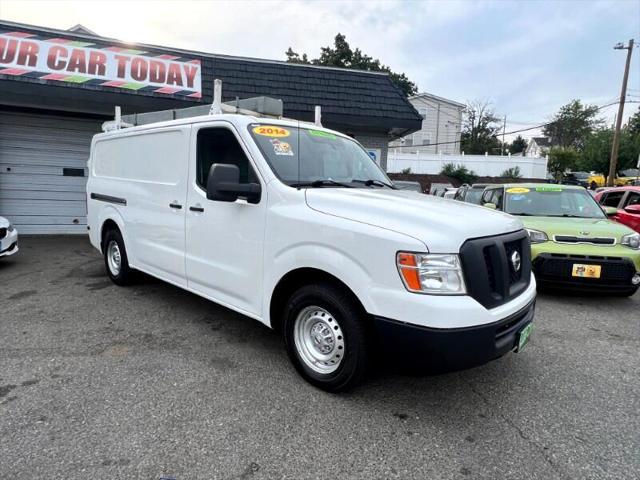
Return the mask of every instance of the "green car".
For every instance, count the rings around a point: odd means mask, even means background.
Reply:
[[[488,185],[482,196],[482,204],[520,217],[529,234],[531,243],[533,267],[537,282],[543,286],[584,291],[609,292],[620,295],[633,295],[640,286],[640,234],[621,224],[609,220],[606,215],[615,213],[614,208],[609,211],[598,204],[585,188],[577,186],[541,184]]]

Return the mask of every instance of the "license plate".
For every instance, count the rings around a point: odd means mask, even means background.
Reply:
[[[516,351],[516,352],[520,352],[522,350],[529,340],[531,333],[533,329],[533,325],[534,324],[530,323],[520,331],[518,335],[518,345]]]
[[[572,270],[572,277],[589,278],[600,278],[602,266],[598,265],[574,264]]]

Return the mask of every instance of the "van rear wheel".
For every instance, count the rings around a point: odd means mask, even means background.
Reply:
[[[331,285],[309,285],[301,288],[293,294],[287,303],[284,314],[284,336],[288,354],[298,372],[310,383],[326,391],[335,392],[347,390],[360,383],[366,373],[368,361],[368,334],[361,310],[350,297]]]
[[[127,254],[122,237],[119,231],[112,229],[107,232],[103,244],[103,252],[106,271],[110,279],[117,285],[122,286],[131,284],[133,280],[134,271],[129,267]]]

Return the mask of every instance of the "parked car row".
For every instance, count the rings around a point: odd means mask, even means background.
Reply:
[[[593,172],[586,172],[578,171],[576,172],[570,172],[565,174],[561,183],[568,185],[578,185],[593,190],[606,186],[606,176],[602,174]],[[614,186],[629,186],[639,183],[640,177],[640,169],[634,168],[619,171],[614,180]]]
[[[529,234],[532,249],[531,260],[538,284],[542,286],[587,291],[609,292],[619,295],[633,295],[640,286],[640,188],[634,186],[605,189],[596,194],[595,198],[580,186],[526,183],[497,185],[477,184],[461,187],[456,194],[455,199],[502,211],[520,218]]]

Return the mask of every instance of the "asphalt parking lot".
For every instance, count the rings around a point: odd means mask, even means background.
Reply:
[[[391,369],[374,376],[367,384],[348,394],[331,395],[311,387],[298,377],[287,358],[280,337],[258,323],[170,285],[147,277],[134,287],[118,288],[105,277],[101,258],[84,237],[24,237],[19,255],[0,261],[0,473],[2,479],[64,478],[223,479],[382,478],[495,479],[632,479],[640,470],[640,293],[630,298],[540,296],[533,338],[525,350],[472,370],[439,376],[411,376]]]

